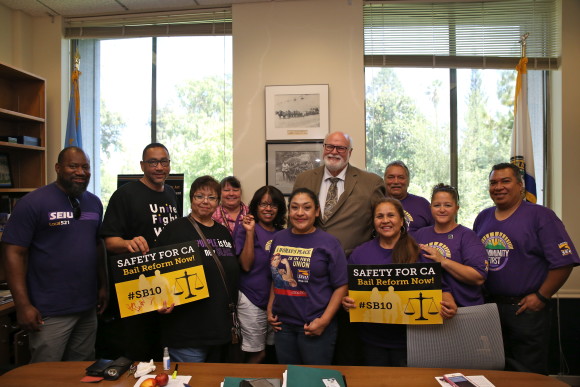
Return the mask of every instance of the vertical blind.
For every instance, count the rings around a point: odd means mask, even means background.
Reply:
[[[130,38],[139,37],[184,36],[223,35],[232,35],[232,17],[231,8],[221,8],[219,9],[200,9],[188,11],[172,12],[161,12],[91,17],[77,17],[65,18],[65,38],[76,39]]]
[[[559,3],[555,0],[508,0],[504,1],[451,2],[375,1],[366,1],[363,6],[365,66],[406,66],[492,68],[513,68],[521,55],[520,37],[528,32],[526,55],[529,59],[529,67],[533,69],[554,69],[558,67],[560,52],[560,35],[557,18]]]

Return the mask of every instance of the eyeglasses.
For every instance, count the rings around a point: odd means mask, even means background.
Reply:
[[[70,195],[68,198],[70,203],[73,210],[73,217],[76,221],[77,220],[80,218],[82,212],[80,207],[80,203],[78,199],[74,197],[70,197]]]
[[[262,202],[258,204],[259,207],[263,209],[270,207],[272,209],[277,209],[278,207],[279,206],[275,203],[270,203]]]
[[[337,146],[330,144],[323,144],[324,148],[327,152],[331,152],[336,149],[337,153],[342,154],[346,152],[349,148],[344,146]]]
[[[209,202],[217,202],[218,198],[215,196],[206,196],[199,194],[195,194],[197,195],[193,195],[193,197],[196,201],[201,202],[205,200],[206,200]]]
[[[148,160],[142,161],[146,163],[151,167],[157,167],[159,163],[162,167],[166,167],[170,165],[170,161],[172,160],[166,159],[159,160],[155,159],[150,159]]]

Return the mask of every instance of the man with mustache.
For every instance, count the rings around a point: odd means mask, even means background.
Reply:
[[[434,221],[432,217],[429,201],[422,197],[408,193],[408,188],[410,180],[410,172],[406,164],[399,160],[388,163],[385,170],[384,179],[388,196],[398,199],[402,204],[405,214],[405,221],[408,231],[411,235],[417,230],[424,227],[434,225]]]
[[[94,360],[97,325],[97,313],[101,313],[106,308],[108,299],[104,253],[102,242],[98,235],[103,211],[100,199],[86,190],[91,175],[89,158],[81,148],[69,147],[61,151],[55,166],[57,180],[26,195],[15,206],[2,236],[2,258],[16,309],[18,322],[22,328],[29,331],[29,343],[33,362],[66,361],[83,361]]]
[[[336,237],[340,242],[348,257],[355,247],[371,239],[373,231],[372,206],[373,202],[385,196],[385,188],[383,180],[376,174],[370,173],[350,165],[349,161],[353,148],[352,139],[348,134],[341,132],[334,132],[327,135],[324,140],[323,149],[324,166],[319,167],[302,173],[298,176],[294,185],[294,189],[305,187],[313,191],[319,198],[321,210],[321,228]],[[342,365],[362,365],[362,350],[356,334],[351,332],[348,315],[341,308],[338,313],[339,324],[337,342],[335,350],[335,362]]]

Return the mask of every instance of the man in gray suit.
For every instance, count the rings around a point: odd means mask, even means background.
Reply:
[[[370,239],[373,231],[373,222],[372,205],[374,201],[384,197],[386,191],[383,179],[377,175],[359,169],[349,164],[349,160],[352,152],[352,140],[348,134],[340,132],[334,132],[326,135],[323,146],[323,157],[325,165],[302,173],[298,176],[293,189],[305,187],[313,191],[319,197],[321,212],[322,229],[335,236],[339,240],[348,257],[354,248]],[[338,334],[335,349],[334,363],[342,365],[362,365],[362,344],[349,322],[349,315],[341,309],[337,312],[338,324]]]
[[[348,134],[340,132],[334,132],[327,135],[324,141],[323,159],[325,165],[302,173],[298,176],[294,185],[294,189],[304,187],[309,189],[319,196],[321,211],[322,229],[335,236],[340,242],[347,255],[357,246],[370,239],[373,231],[372,210],[372,202],[385,196],[385,188],[384,181],[378,175],[361,170],[349,164],[349,160],[352,152],[352,140]],[[335,199],[327,202],[329,195]]]

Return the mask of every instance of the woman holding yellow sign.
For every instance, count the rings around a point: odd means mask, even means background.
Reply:
[[[414,263],[428,261],[419,255],[419,247],[404,227],[405,221],[403,208],[397,199],[389,198],[384,198],[374,205],[373,212],[373,221],[376,234],[376,238],[357,247],[350,256],[348,263],[358,265],[376,265]],[[406,366],[406,324],[390,324],[360,323],[359,334],[364,346],[365,364],[371,366]],[[456,314],[457,307],[451,293],[447,292],[443,284],[443,293],[440,308],[440,313],[443,318],[451,318]],[[347,296],[342,299],[342,306],[348,311],[357,307],[353,298]]]

